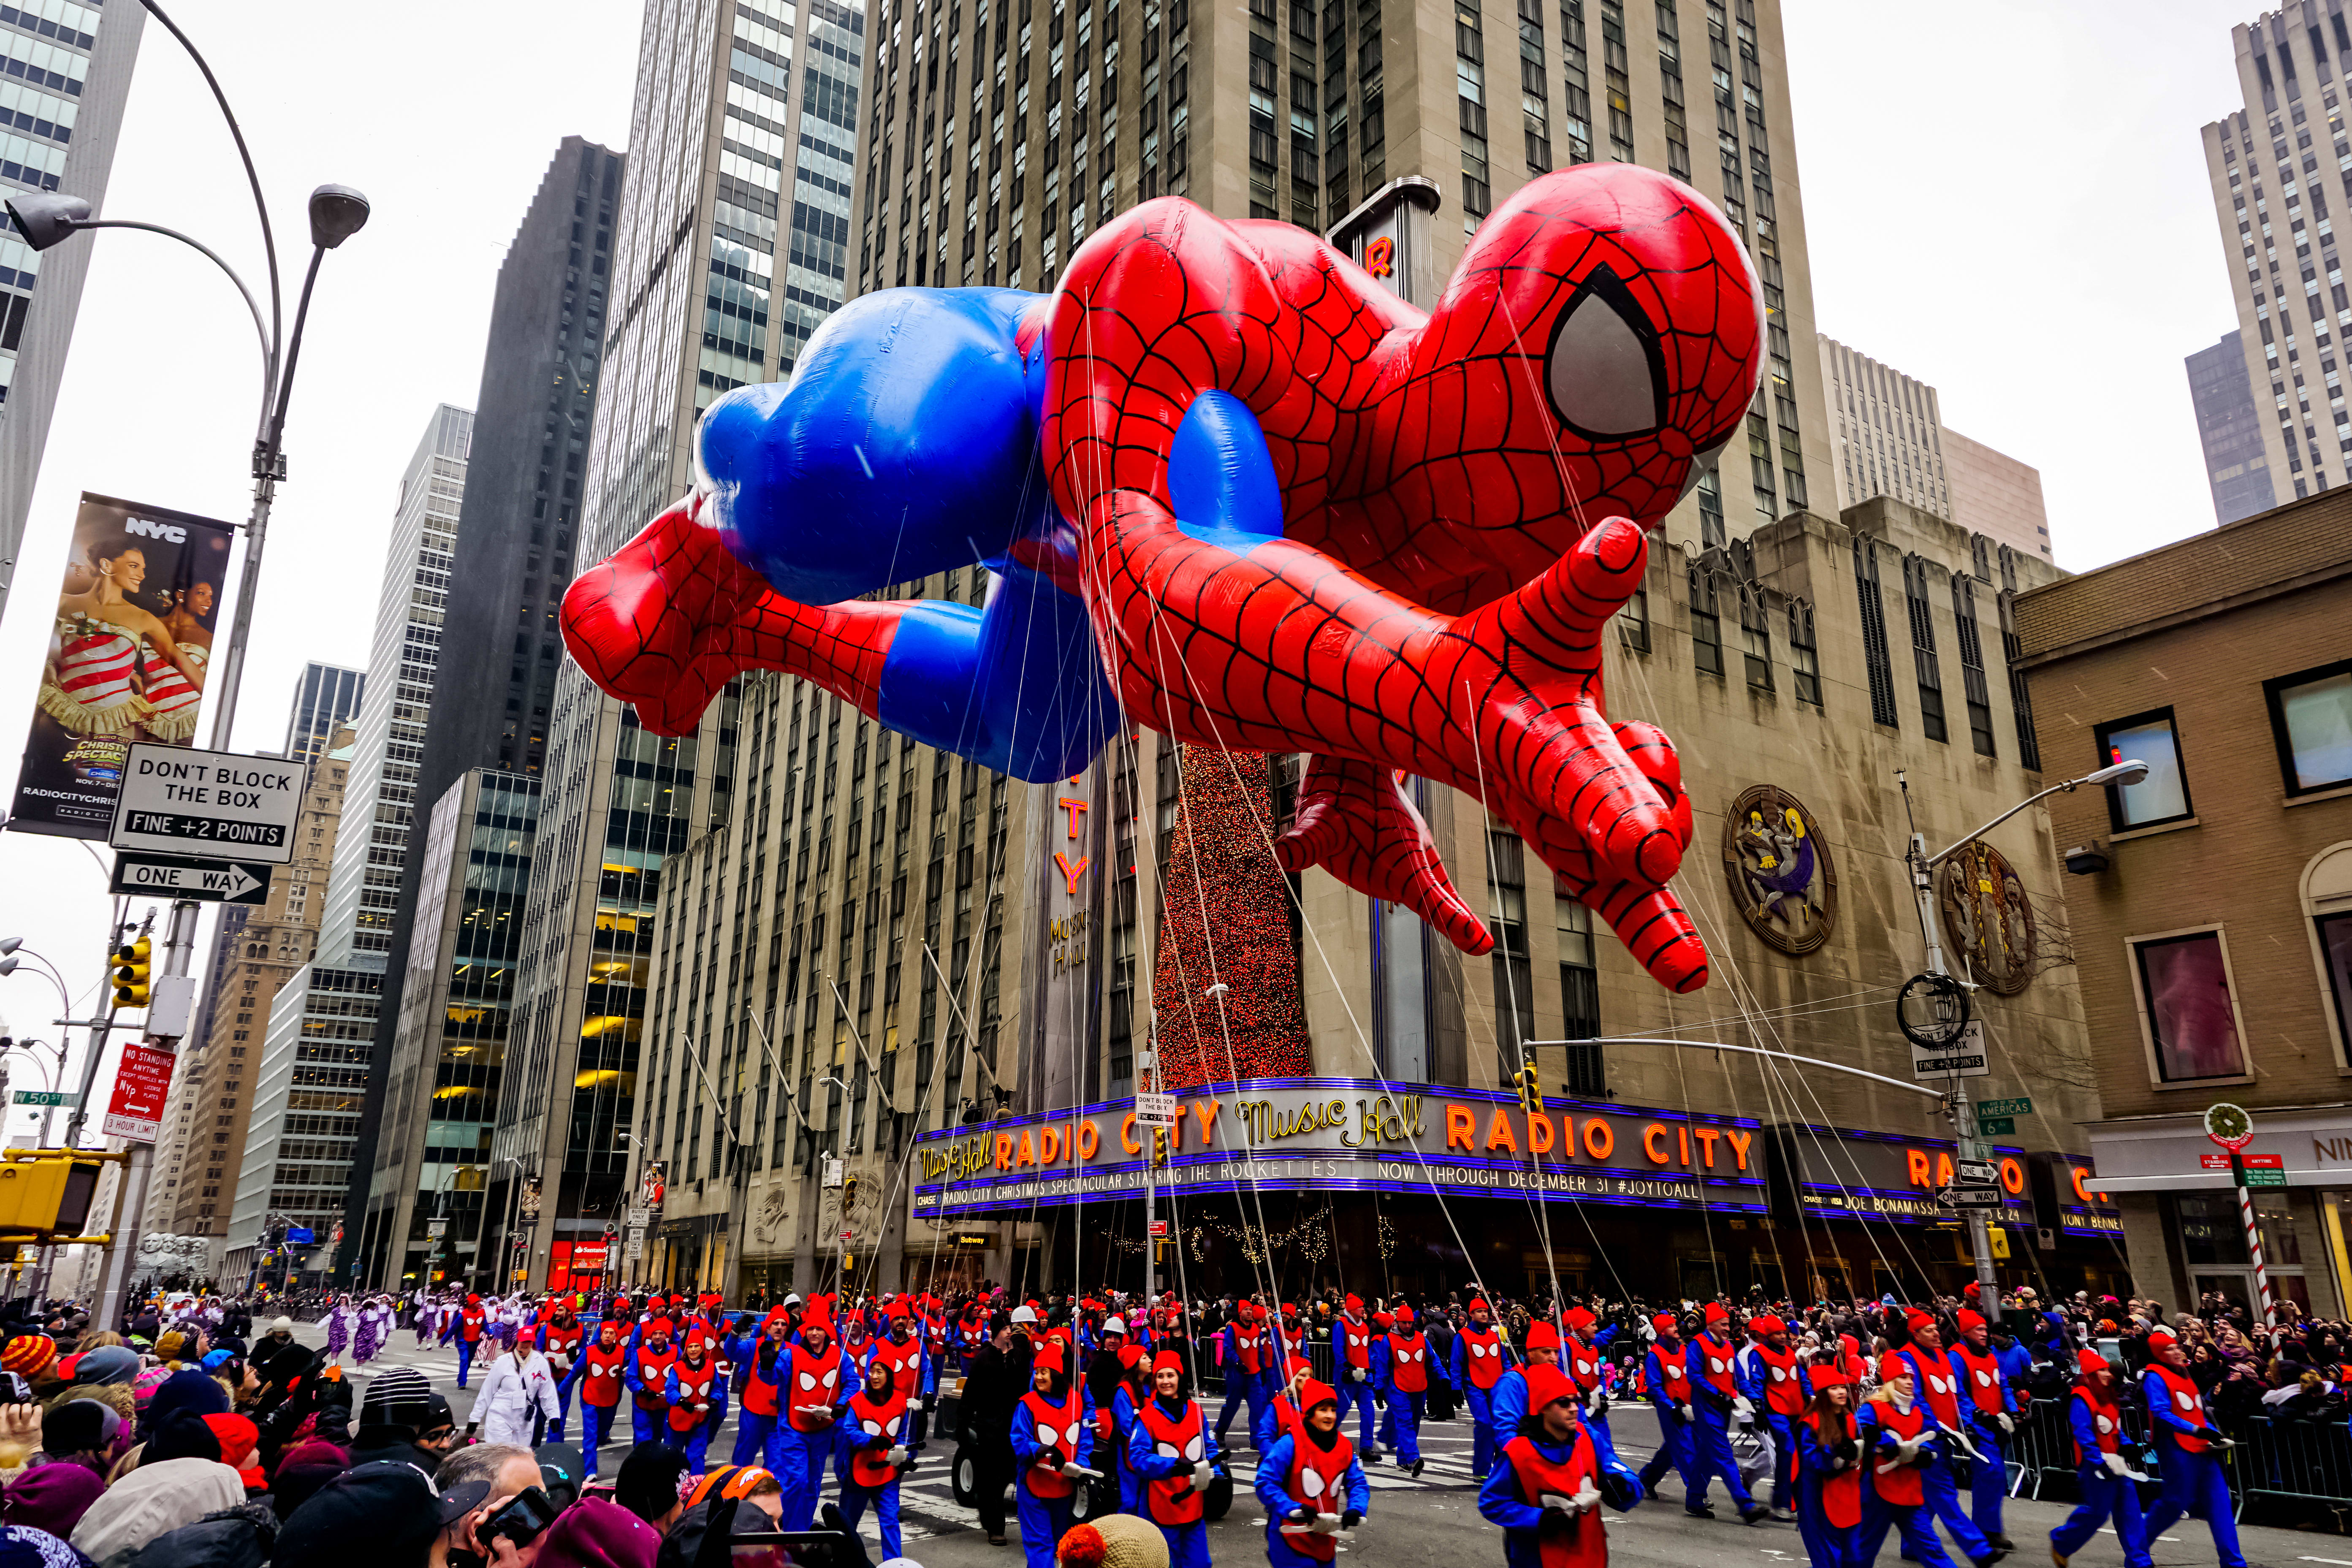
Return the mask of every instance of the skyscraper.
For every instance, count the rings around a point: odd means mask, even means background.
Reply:
[[[1945,426],[1937,389],[1823,335],[1818,339],[1823,380],[1828,393],[1837,507],[1842,510],[1878,496],[1891,497],[2044,562],[2054,560],[2038,470]]]
[[[101,216],[123,110],[145,22],[145,11],[136,4],[100,5],[49,0],[44,5],[0,8],[0,56],[5,56],[5,77],[0,86],[0,196],[25,190],[61,192],[84,198]],[[0,611],[5,610],[95,236],[36,255],[5,224],[0,224]]]
[[[2240,332],[2224,333],[2216,343],[2186,357],[2193,405],[2218,522],[2226,525],[2276,505],[2264,441],[2264,422],[2253,398]]]
[[[688,446],[698,411],[734,384],[786,376],[808,335],[844,296],[866,26],[862,6],[813,0],[798,10],[777,0],[656,0],[646,6],[628,162],[614,232],[609,335],[582,512],[581,555],[591,562],[611,552],[685,490],[691,475]],[[734,772],[735,697],[715,703],[696,736],[672,741],[650,735],[567,662],[555,690],[530,899],[526,902],[488,1213],[506,1214],[517,1161],[541,1179],[549,1211],[541,1239],[604,1224],[615,1215],[630,1159],[616,1134],[635,1125],[635,1087],[658,877],[663,861],[725,816]]]
[[[487,768],[536,776],[542,765],[562,648],[555,612],[575,566],[583,471],[610,302],[613,225],[624,167],[622,156],[572,136],[561,142],[499,269],[474,419],[444,628],[446,643],[475,653],[436,672],[415,789],[428,810],[471,772]],[[375,1071],[347,1225],[358,1236],[368,1200],[398,1028],[420,888],[420,867],[401,870],[379,1017]],[[383,1149],[386,1161],[415,1159],[418,1151]]]
[[[403,862],[415,810],[418,771],[440,663],[457,527],[466,484],[473,414],[444,404],[435,411],[403,477],[384,565],[349,789],[351,848],[335,865],[320,933],[321,960],[330,967],[383,971],[389,961]]]
[[[2352,324],[2352,300],[2343,281],[2332,217],[2352,211],[2352,147],[2343,118],[2344,72],[2352,67],[2352,36],[2340,7],[2305,0],[2231,29],[2244,107],[2201,128],[2209,175],[2229,266],[2243,358],[2272,493],[2276,502],[2344,483],[2352,449],[2352,412],[2347,411],[2340,384],[2341,331]]]
[[[287,741],[281,756],[309,764],[325,750],[337,729],[355,724],[365,680],[363,672],[313,662],[306,665],[290,702]]]

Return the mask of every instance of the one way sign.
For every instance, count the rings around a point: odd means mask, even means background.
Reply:
[[[228,903],[259,904],[267,900],[272,868],[267,864],[208,860],[153,853],[120,851],[110,889],[116,892]]]

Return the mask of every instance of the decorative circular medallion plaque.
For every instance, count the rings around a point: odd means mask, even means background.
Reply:
[[[1970,979],[1999,995],[2012,996],[2023,992],[2033,979],[2036,931],[2033,913],[2016,870],[2000,851],[1981,840],[1971,840],[1947,858],[1937,871],[1937,900],[1945,937],[1956,969],[1963,963]]]
[[[1830,848],[1819,831],[1818,819],[1797,799],[1776,786],[1759,784],[1746,791],[1736,799],[1725,820],[1723,855],[1728,889],[1741,915],[1752,931],[1773,948],[1801,957],[1822,947],[1833,928],[1836,910],[1836,878]]]

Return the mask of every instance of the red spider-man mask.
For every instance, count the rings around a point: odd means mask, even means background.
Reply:
[[[1765,342],[1761,287],[1736,233],[1713,205],[1685,184],[1633,165],[1608,165],[1604,179],[1589,167],[1530,181],[1480,227],[1414,346],[1402,416],[1408,432],[1417,413],[1426,423],[1430,453],[1459,452],[1472,482],[1448,493],[1444,511],[1476,528],[1537,527],[1552,509],[1591,520],[1618,510],[1654,527],[1694,481],[1702,463],[1735,435],[1761,377]]]

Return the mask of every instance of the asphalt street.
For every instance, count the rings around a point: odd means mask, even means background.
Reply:
[[[1417,1479],[1385,1463],[1367,1468],[1373,1494],[1368,1521],[1339,1552],[1366,1564],[1501,1564],[1501,1531],[1479,1517],[1470,1464],[1470,1428],[1466,1412],[1452,1423],[1426,1423],[1421,1437],[1426,1468]],[[1611,1563],[1672,1568],[1774,1568],[1807,1561],[1794,1524],[1743,1525],[1717,1495],[1717,1520],[1693,1519],[1679,1505],[1678,1484],[1669,1476],[1661,1497],[1627,1514],[1608,1513]],[[973,1511],[954,1502],[949,1477],[951,1444],[937,1443],[900,1489],[906,1552],[924,1568],[1010,1567],[1021,1561],[1016,1521],[1008,1510],[1009,1545],[990,1547]],[[2352,1568],[2352,1539],[2251,1526],[2240,1531],[2248,1563],[2271,1568]],[[1235,1468],[1236,1489],[1233,1512],[1210,1531],[1213,1560],[1220,1563],[1263,1564],[1265,1516],[1246,1481],[1254,1471],[1245,1449]],[[472,1395],[456,1387],[456,1349],[417,1345],[413,1332],[402,1330],[370,1368],[347,1367],[362,1394],[373,1372],[413,1366],[448,1397],[462,1425]],[[2013,1498],[2004,1521],[2017,1550],[2009,1562],[2041,1568],[2050,1562],[2047,1535],[2069,1512],[2072,1504]],[[2154,1545],[2157,1568],[2180,1568],[2215,1563],[2216,1552],[2203,1525],[2187,1520]],[[1638,1468],[1656,1440],[1654,1425],[1647,1411],[1620,1406],[1612,1422],[1622,1455]],[[2078,1568],[2119,1568],[2123,1558],[2110,1532],[2072,1559]],[[732,1449],[732,1415],[710,1451],[715,1462]],[[323,1346],[323,1328],[305,1323],[299,1333],[305,1343]],[[869,1552],[879,1562],[878,1538],[870,1516],[864,1528]],[[1881,1559],[1897,1568],[1896,1546],[1891,1536]],[[606,1447],[604,1468],[617,1465],[619,1449]],[[1243,1443],[1245,1420],[1236,1420],[1232,1436]]]

